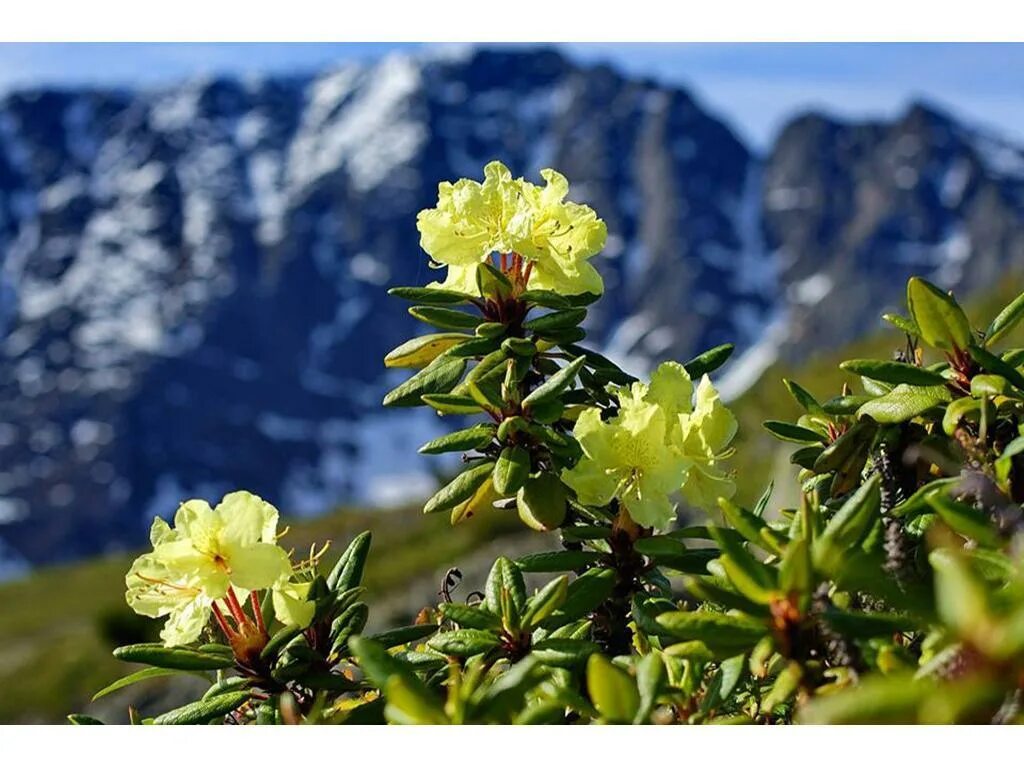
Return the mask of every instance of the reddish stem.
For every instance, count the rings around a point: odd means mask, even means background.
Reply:
[[[526,265],[523,275],[522,286],[525,290],[532,272],[534,263],[533,261],[529,261]]]
[[[504,253],[500,253],[500,258],[501,272],[507,272],[508,268],[508,262],[507,260],[508,254]]]
[[[251,592],[249,596],[252,609],[256,622],[257,627],[262,634],[266,634],[266,628],[259,601],[255,592]]]
[[[220,628],[226,639],[230,642],[232,638],[236,636],[236,634],[230,627],[226,618],[215,601],[212,605],[213,612],[216,620]]]
[[[226,600],[231,613],[239,627],[249,623],[249,619],[244,612],[233,589],[229,586],[227,590]]]

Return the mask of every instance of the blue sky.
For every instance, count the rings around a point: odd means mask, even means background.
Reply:
[[[1024,143],[1024,44],[641,44],[599,43],[561,45],[567,53],[586,61],[605,60],[633,74],[648,75],[690,87],[699,100],[733,125],[744,137],[762,147],[767,145],[783,121],[797,110],[814,108],[845,117],[892,116],[914,98],[925,98],[968,120],[989,126]],[[195,44],[0,44],[0,91],[28,84],[157,84],[210,73],[251,74],[321,69],[344,60],[377,58],[393,50],[410,50],[427,46],[388,43],[232,44],[209,43]]]

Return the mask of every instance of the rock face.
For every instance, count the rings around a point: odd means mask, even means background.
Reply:
[[[893,124],[842,125],[814,115],[795,119],[763,161],[681,89],[625,78],[607,67],[581,67],[550,51],[501,50],[453,58],[389,58],[371,66],[348,66],[315,77],[191,82],[164,91],[37,91],[12,94],[0,103],[0,559],[11,569],[140,543],[153,514],[168,514],[188,494],[214,497],[233,487],[251,488],[291,512],[314,514],[340,501],[382,504],[426,492],[432,482],[429,465],[415,463],[412,448],[439,428],[429,413],[379,410],[380,396],[392,381],[379,362],[385,352],[418,329],[384,288],[434,279],[416,246],[415,213],[434,202],[438,181],[480,173],[496,157],[527,177],[553,165],[571,178],[573,198],[594,206],[609,224],[608,248],[597,262],[609,291],[587,320],[598,345],[632,369],[732,340],[744,351],[722,385],[740,392],[776,354],[800,356],[873,327],[880,303],[895,300],[905,276],[917,272],[966,290],[983,285],[1024,251],[1024,155],[920,106]]]

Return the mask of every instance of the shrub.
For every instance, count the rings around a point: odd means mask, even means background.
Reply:
[[[731,500],[730,445],[737,424],[707,377],[727,360],[732,346],[717,347],[683,364],[666,361],[640,382],[585,345],[582,324],[604,286],[588,260],[604,246],[605,226],[590,208],[567,201],[565,177],[547,170],[540,188],[491,163],[483,180],[440,185],[438,207],[420,213],[421,243],[436,267],[448,269],[443,282],[390,290],[436,332],[407,341],[387,355],[385,365],[413,372],[383,400],[389,408],[427,407],[458,420],[457,429],[419,448],[425,454],[462,453],[461,469],[423,508],[464,525],[484,509],[497,508],[539,531],[556,531],[562,548],[511,559],[499,556],[476,599],[454,602],[447,591],[411,625],[365,635],[369,610],[359,583],[372,540],[368,531],[355,538],[329,571],[322,567],[323,549],[294,564],[278,543],[277,510],[251,493],[230,493],[215,509],[198,499],[182,504],[172,525],[154,521],[151,552],[138,558],[127,578],[127,601],[139,614],[167,618],[161,642],[121,646],[114,655],[145,666],[100,693],[159,675],[198,673],[212,685],[202,699],[141,723],[676,723],[1021,722],[1019,707],[1024,676],[1024,571],[1021,552],[1024,491],[1024,349],[1000,350],[998,343],[1024,314],[1022,295],[980,333],[952,297],[917,277],[907,285],[908,316],[885,316],[906,335],[906,349],[894,360],[850,360],[841,365],[862,384],[821,403],[794,381],[785,384],[805,413],[796,422],[766,421],[765,429],[796,446],[792,458],[802,491],[798,508],[773,508],[771,486],[750,509]],[[677,524],[676,495],[708,517],[703,524]],[[551,579],[531,593],[529,574]]]

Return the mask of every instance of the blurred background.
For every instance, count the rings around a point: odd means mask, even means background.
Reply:
[[[776,503],[792,498],[786,454],[758,426],[765,417],[785,418],[791,408],[779,377],[791,376],[824,398],[844,381],[834,365],[843,358],[890,353],[901,341],[881,329],[879,314],[900,305],[905,278],[916,273],[954,290],[985,319],[1021,289],[1024,254],[1024,45],[639,45],[483,46],[308,44],[6,44],[0,50],[0,689],[0,721],[58,721],[72,709],[122,718],[127,700],[156,708],[182,693],[159,680],[89,706],[90,694],[126,670],[109,656],[110,647],[155,636],[151,623],[133,616],[123,604],[123,574],[155,515],[172,516],[179,501],[245,487],[274,502],[294,524],[289,543],[298,548],[372,528],[376,538],[368,581],[379,601],[374,622],[408,618],[434,597],[445,569],[458,565],[473,590],[496,551],[544,547],[505,516],[495,515],[454,530],[417,510],[447,469],[413,450],[442,429],[435,417],[419,411],[382,412],[379,399],[396,382],[382,367],[382,355],[419,329],[385,288],[435,279],[417,245],[415,213],[433,204],[439,180],[478,176],[492,158],[529,177],[552,165],[570,177],[573,199],[593,205],[608,224],[608,246],[596,261],[608,290],[587,319],[594,344],[635,374],[728,341],[738,350],[717,381],[741,419],[740,497],[749,501],[777,476]]]

